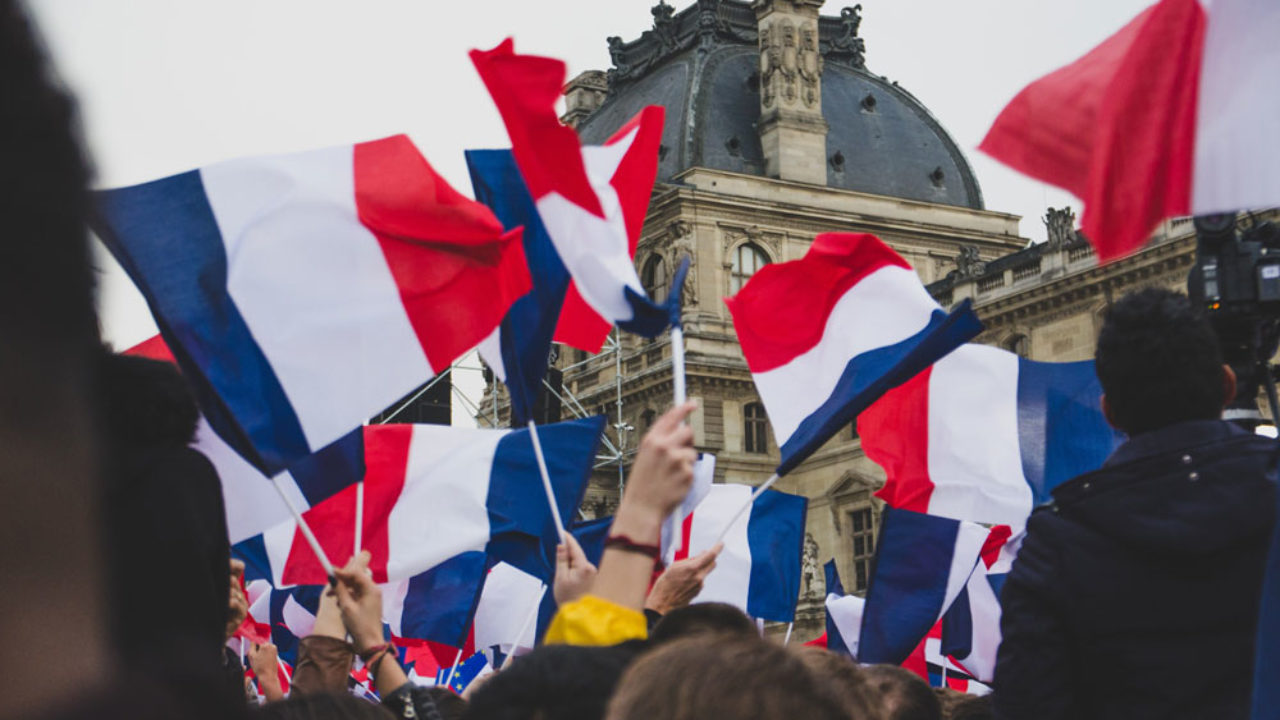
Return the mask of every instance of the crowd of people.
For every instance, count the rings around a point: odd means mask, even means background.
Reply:
[[[763,638],[755,623],[737,608],[717,603],[688,604],[715,563],[715,550],[672,567],[653,585],[662,525],[690,489],[696,456],[687,403],[655,421],[641,443],[597,569],[568,535],[558,550],[554,593],[560,607],[539,647],[470,686],[464,695],[411,682],[384,632],[381,590],[367,571],[367,553],[350,558],[323,595],[312,633],[301,639],[287,697],[277,682],[275,647],[254,644],[246,655],[263,703],[250,702],[244,666],[226,644],[247,613],[239,563],[230,557],[221,491],[213,465],[189,446],[199,415],[181,374],[167,364],[110,354],[99,340],[87,227],[89,167],[78,143],[73,102],[57,85],[17,0],[0,0],[0,138],[5,236],[0,241],[0,534],[5,592],[0,595],[0,713],[12,717],[564,719],[800,718],[858,720],[1125,717],[1247,717],[1259,600],[1274,521],[1277,444],[1218,419],[1236,389],[1208,323],[1178,293],[1150,289],[1116,302],[1099,337],[1097,361],[1109,421],[1131,436],[1102,469],[1061,486],[1053,503],[1035,514],[1003,594],[1003,636],[993,693],[981,698],[938,689],[899,666],[861,666],[845,654]],[[358,661],[369,673],[378,703],[350,694],[347,680]]]

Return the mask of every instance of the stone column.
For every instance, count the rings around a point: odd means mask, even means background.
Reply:
[[[564,93],[566,100],[566,112],[561,118],[562,122],[572,127],[576,127],[602,105],[607,95],[608,85],[606,74],[600,71],[585,71],[574,78],[565,86]]]
[[[752,5],[757,17],[760,48],[760,81],[761,115],[759,130],[768,177],[825,185],[827,180],[826,163],[826,134],[829,127],[822,114],[821,95],[821,76],[823,63],[818,44],[818,19],[823,0],[755,0]]]

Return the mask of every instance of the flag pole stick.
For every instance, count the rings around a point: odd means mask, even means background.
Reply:
[[[944,654],[942,659],[941,672],[941,683],[940,687],[943,689],[947,689],[947,659]]]
[[[284,676],[287,682],[292,683],[291,675],[287,668],[283,662],[283,660],[278,657],[277,662],[279,669]]]
[[[788,644],[793,631],[794,621],[788,623],[787,629],[785,635],[783,644],[784,648]]]
[[[447,688],[451,687],[451,683],[461,659],[463,652],[463,648],[459,647],[451,667],[446,677],[444,685]]]
[[[290,512],[302,533],[305,539],[323,568],[331,584],[336,584],[336,576],[334,568],[302,514],[288,496],[282,485],[281,475],[272,478],[272,484]]]
[[[560,514],[540,441],[534,420],[530,419],[527,424],[537,463],[551,512],[559,538],[562,542],[567,533]]]
[[[519,632],[512,645],[512,650],[504,660],[500,669],[506,669],[513,660],[520,641],[528,631],[531,625],[536,619],[547,590],[547,585],[543,584],[537,600],[534,604],[524,621]]]
[[[747,501],[739,509],[722,529],[713,545],[722,542],[729,531],[745,512],[747,512],[754,502],[763,492],[769,488],[779,480],[779,476],[775,473],[764,483],[755,490]]]
[[[674,403],[677,408],[687,402],[687,394],[685,360],[685,346],[683,330],[681,324],[674,324],[671,329],[670,339],[672,351],[672,364]],[[675,553],[679,553],[683,546],[683,534],[678,526],[676,513],[674,512],[666,518],[666,533],[670,540],[670,550],[673,558]]]
[[[354,539],[354,550],[353,555],[359,556],[362,546],[362,526],[364,502],[364,497],[365,481],[362,479],[357,482],[356,491],[355,516]]]

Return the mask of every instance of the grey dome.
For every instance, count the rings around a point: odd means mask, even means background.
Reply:
[[[601,143],[642,108],[653,103],[667,108],[658,180],[670,183],[675,175],[691,167],[702,167],[763,176],[765,163],[756,125],[760,117],[759,60],[754,13],[747,3],[734,0],[700,0],[676,15],[665,4],[654,7],[655,27],[631,43],[610,39],[615,68],[609,72],[609,91],[604,103],[577,126],[584,142]],[[845,9],[840,18],[820,18],[820,50],[825,60],[822,75],[822,110],[829,127],[826,143],[827,186],[908,199],[981,209],[983,202],[979,185],[961,151],[942,126],[912,94],[865,69],[856,11]]]

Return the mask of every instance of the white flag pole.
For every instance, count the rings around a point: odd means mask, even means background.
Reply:
[[[447,689],[450,687],[463,653],[463,649],[459,647],[452,665],[446,677],[444,685]]]
[[[750,509],[754,502],[763,492],[769,488],[779,480],[779,476],[775,473],[764,483],[755,490],[747,501],[739,509],[722,529],[713,545],[722,542],[730,529],[741,517],[746,512]]]
[[[519,646],[520,641],[528,631],[532,624],[536,619],[547,590],[547,585],[543,584],[537,599],[523,623],[512,645],[511,651],[504,660],[500,669],[506,669],[514,659],[515,655],[515,651]]]
[[[329,578],[330,584],[337,583],[334,568],[302,514],[290,499],[282,485],[281,475],[272,478],[272,483],[281,498],[292,515],[307,542]]]
[[[551,512],[558,534],[562,541],[567,533],[560,514],[542,448],[534,421],[530,419],[527,424],[537,463]]]
[[[353,555],[359,556],[362,546],[362,533],[365,483],[363,479],[357,482],[356,492],[355,515],[354,540],[354,550]]]
[[[683,330],[681,325],[677,324],[671,328],[672,367],[674,396],[674,404],[678,407],[684,404],[687,400],[685,360],[685,347]],[[666,520],[666,533],[670,540],[670,554],[679,553],[683,546],[683,533],[677,522],[677,515],[674,511]]]
[[[788,623],[787,629],[785,635],[783,645],[784,647],[788,644],[793,631],[794,621]]]

